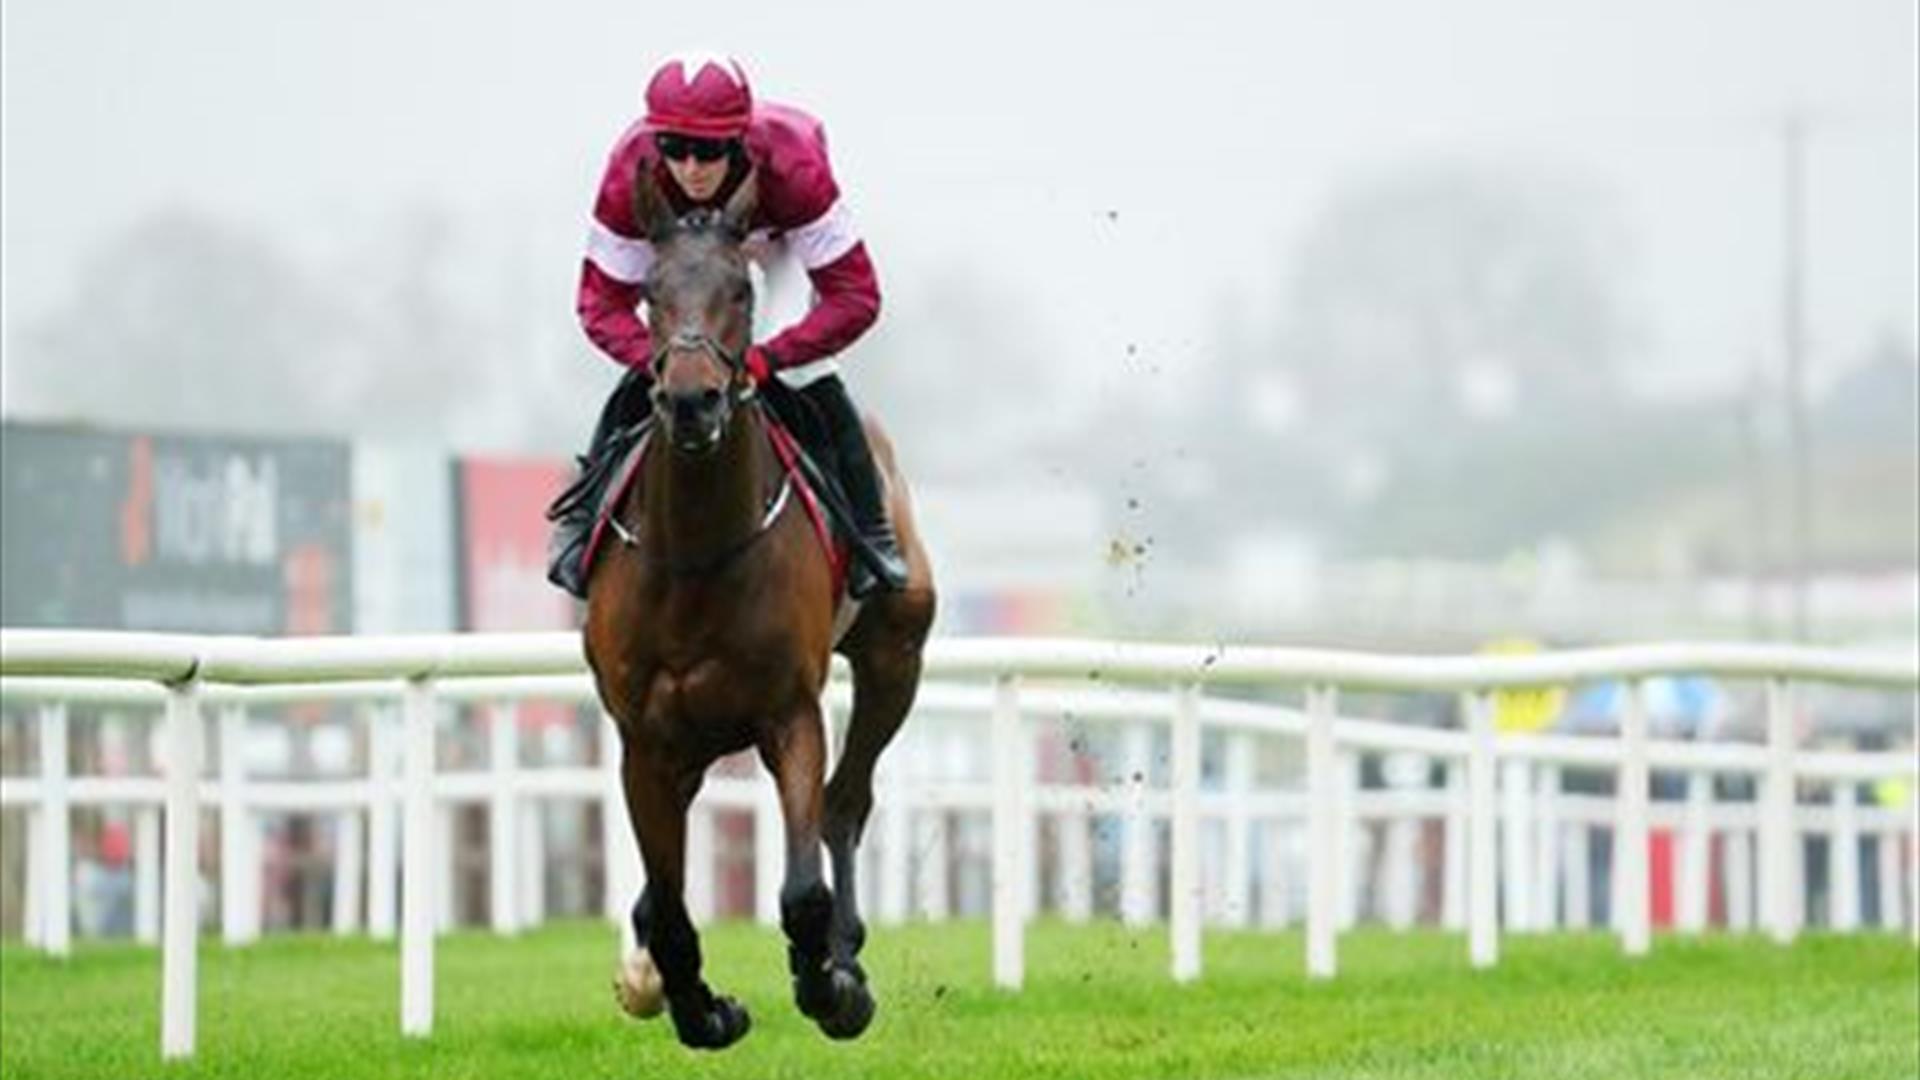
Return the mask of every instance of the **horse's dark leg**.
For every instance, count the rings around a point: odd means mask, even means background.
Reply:
[[[844,750],[825,795],[825,839],[833,859],[835,891],[835,958],[865,979],[856,959],[865,942],[865,927],[859,913],[856,880],[856,854],[873,806],[873,776],[881,754],[904,722],[917,692],[922,663],[921,648],[932,613],[922,594],[908,592],[870,601],[881,609],[869,612],[848,650],[853,673],[854,699]]]
[[[649,881],[634,911],[635,928],[658,969],[676,1032],[681,1042],[692,1048],[720,1049],[740,1039],[751,1026],[747,1011],[734,999],[714,995],[700,976],[702,960],[698,936],[683,902],[686,814],[700,775],[664,767],[655,754],[637,752],[629,741],[623,750],[622,779],[630,818],[640,845]]]
[[[782,926],[789,940],[789,958],[797,1006],[829,1036],[838,1039],[852,1038],[864,1031],[873,1014],[873,1002],[861,979],[837,962],[833,946],[835,911],[833,891],[824,880],[821,853],[822,787],[825,751],[823,724],[817,703],[808,699],[786,723],[777,726],[759,751],[777,783],[786,831],[786,872],[781,895]]]
[[[630,910],[630,921],[635,933],[635,942],[641,947],[646,948],[651,939],[651,927],[653,922],[651,890],[651,885],[642,888]]]

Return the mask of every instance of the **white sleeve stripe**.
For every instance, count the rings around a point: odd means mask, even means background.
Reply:
[[[586,243],[586,257],[608,276],[626,284],[638,284],[643,282],[654,258],[653,248],[649,242],[624,236],[607,227],[596,218],[591,221]]]
[[[787,234],[787,238],[804,267],[811,270],[825,266],[839,259],[860,242],[845,202],[837,200],[827,211],[814,221],[791,230]]]

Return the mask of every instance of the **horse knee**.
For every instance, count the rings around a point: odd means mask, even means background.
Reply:
[[[805,885],[783,888],[781,899],[783,929],[796,952],[811,957],[822,956],[827,950],[833,915],[833,898],[830,890],[823,882],[815,881]]]

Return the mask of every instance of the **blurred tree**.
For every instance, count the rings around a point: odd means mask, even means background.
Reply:
[[[527,329],[545,296],[527,287],[524,259],[491,257],[444,210],[417,205],[366,228],[343,228],[322,258],[293,256],[268,235],[208,214],[176,210],[144,219],[106,243],[86,264],[69,302],[30,326],[9,355],[23,412],[138,427],[392,438],[496,449],[523,449],[537,439],[551,452],[584,440],[610,366],[583,359],[584,341],[545,341]]]
[[[1920,356],[1913,343],[1892,330],[1882,332],[1856,364],[1817,401],[1813,420],[1816,448],[1832,448],[1836,446],[1866,446],[1892,453],[1911,453],[1920,448]]]
[[[1621,289],[1624,231],[1604,200],[1581,186],[1527,173],[1441,163],[1404,170],[1343,189],[1309,228],[1297,252],[1281,339],[1305,407],[1319,419],[1378,433],[1403,431],[1412,419],[1501,418],[1523,409],[1554,408],[1617,393],[1616,373],[1632,327]]]
[[[140,221],[89,258],[69,302],[28,329],[12,359],[19,366],[15,385],[30,397],[32,410],[49,415],[146,427],[313,430],[328,427],[323,411],[333,395],[306,391],[325,388],[353,343],[340,302],[267,239],[202,214],[174,211]]]
[[[875,332],[855,345],[843,359],[843,374],[856,400],[882,418],[913,476],[923,481],[966,482],[989,480],[1025,460],[1063,429],[1064,374],[1045,362],[1051,354],[1021,297],[954,265],[888,276],[886,306]]]

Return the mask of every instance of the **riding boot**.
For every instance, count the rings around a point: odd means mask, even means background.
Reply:
[[[630,368],[607,400],[591,437],[587,453],[577,459],[580,475],[551,503],[546,516],[554,524],[548,551],[548,580],[575,597],[585,600],[588,569],[583,560],[599,505],[626,448],[630,447],[648,414],[651,379],[645,368]]]
[[[802,392],[819,413],[829,431],[840,465],[840,481],[848,497],[856,537],[854,557],[849,568],[849,593],[858,600],[879,590],[898,591],[905,587],[909,571],[882,499],[880,479],[860,417],[838,376],[826,376],[807,385]]]

